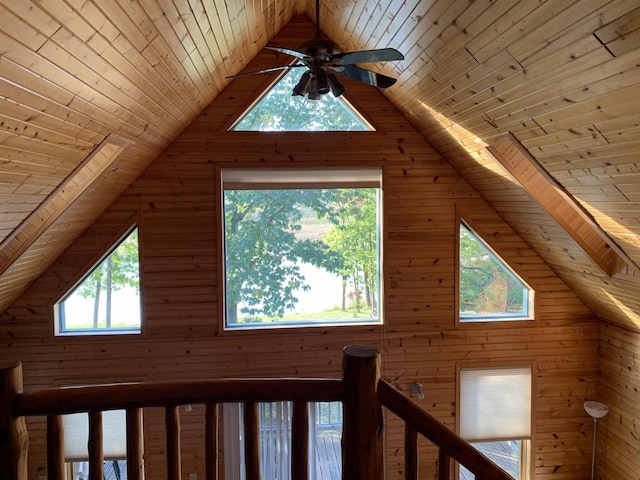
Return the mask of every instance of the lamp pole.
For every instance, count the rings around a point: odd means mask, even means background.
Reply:
[[[594,429],[592,451],[591,474],[591,480],[594,480],[595,466],[595,450],[596,446],[597,424],[597,419],[604,417],[608,413],[609,409],[606,405],[600,402],[594,401],[585,401],[584,404],[585,411],[593,418],[594,422]]]

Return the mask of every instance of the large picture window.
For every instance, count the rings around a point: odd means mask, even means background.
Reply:
[[[380,323],[380,246],[381,172],[379,168],[341,169],[228,169],[222,171],[224,236],[224,286],[225,324],[228,329],[345,324]]]

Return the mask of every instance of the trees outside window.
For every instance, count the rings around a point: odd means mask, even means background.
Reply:
[[[353,107],[342,97],[335,97],[331,95],[324,95],[318,100],[311,100],[302,96],[292,96],[291,92],[298,81],[303,69],[292,68],[279,79],[256,103],[246,111],[231,129],[235,131],[365,131],[373,129]]]
[[[316,174],[308,171],[298,171],[298,178],[281,183],[277,180],[279,172],[266,173],[260,171],[261,182],[253,183],[252,172],[231,171],[229,177],[242,177],[240,182],[229,179],[224,180],[225,311],[227,328],[248,328],[262,326],[373,323],[379,323],[379,230],[379,187],[369,187],[370,181],[357,185],[358,170],[350,170],[350,182],[326,181],[320,186],[317,175],[332,176],[331,169]],[[377,168],[378,181],[381,172]]]
[[[484,242],[464,223],[460,223],[459,252],[459,313],[461,321],[478,321],[527,319],[532,317],[533,290]]]
[[[55,305],[57,334],[84,333],[139,333],[141,324],[140,305],[140,287],[138,241],[138,230],[134,227],[80,282]]]

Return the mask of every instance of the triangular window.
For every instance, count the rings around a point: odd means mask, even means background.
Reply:
[[[460,229],[459,256],[459,313],[461,322],[529,319],[533,317],[533,290],[483,241],[465,224],[461,222]]]
[[[100,262],[54,306],[56,319],[56,335],[76,334],[140,333],[141,321],[138,229],[135,227],[126,234]]]
[[[298,81],[303,69],[299,68],[291,68],[247,110],[231,129],[235,131],[370,131],[374,129],[343,97],[334,97],[331,93],[322,95],[319,100],[312,100],[302,96],[292,96],[293,89]]]

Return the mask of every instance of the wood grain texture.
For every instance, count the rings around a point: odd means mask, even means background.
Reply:
[[[315,2],[308,0],[271,0],[260,3],[187,1],[108,2],[101,0],[82,2],[10,2],[2,2],[0,36],[4,48],[0,61],[0,124],[0,239],[14,239],[0,246],[0,261],[5,265],[0,292],[0,310],[5,310],[113,201],[226,87],[235,88],[226,77],[237,73],[299,13],[315,19]],[[487,142],[510,131],[545,170],[588,212],[621,251],[637,265],[640,261],[637,158],[640,142],[638,122],[640,71],[637,64],[639,8],[631,0],[599,1],[574,0],[537,4],[520,0],[397,2],[327,0],[320,3],[322,30],[346,50],[395,47],[405,54],[405,61],[369,65],[374,70],[398,77],[398,83],[385,93],[423,135],[469,180],[536,250],[570,284],[580,283],[585,260],[556,235],[545,235],[523,227],[512,218],[530,215],[531,199],[516,204],[491,195],[489,178],[480,178],[463,168],[448,133],[465,129]],[[77,207],[71,197],[51,198],[73,171],[101,141],[114,133],[136,145],[95,184],[79,177]],[[624,304],[622,309],[609,302],[603,304],[590,284],[577,292],[600,317],[636,331],[640,328],[625,312],[638,310],[637,303],[622,296],[621,282],[639,292],[637,272],[624,268],[612,286],[600,279],[608,293]],[[292,47],[311,36],[313,25],[300,21],[277,41]],[[25,228],[27,219],[48,203],[53,213],[37,228]],[[252,63],[260,69],[283,61],[272,54]],[[551,220],[543,215],[531,218],[545,227]],[[374,121],[385,122],[383,110],[373,115]],[[223,101],[221,115],[234,115]],[[246,81],[258,85],[264,80],[254,76]],[[435,123],[430,108],[443,118]],[[473,167],[478,159],[464,155]]]
[[[351,134],[326,134],[321,141],[305,135],[231,135],[224,130],[273,77],[259,76],[227,82],[225,75],[276,64],[283,59],[261,49],[265,43],[295,47],[314,27],[301,14],[314,18],[312,0],[252,2],[135,2],[92,0],[84,2],[2,2],[0,83],[0,235],[7,236],[59,186],[101,140],[113,132],[135,143],[40,236],[0,278],[0,358],[28,360],[27,385],[34,389],[77,379],[131,378],[132,368],[148,379],[240,375],[329,375],[337,371],[335,351],[357,339],[381,348],[384,374],[403,388],[419,380],[429,393],[423,405],[452,427],[456,360],[536,360],[540,370],[534,458],[537,479],[576,479],[588,475],[590,447],[581,402],[596,395],[598,331],[591,310],[602,320],[639,333],[640,273],[625,268],[607,280],[564,231],[528,195],[501,175],[500,167],[474,150],[476,138],[486,143],[509,131],[636,263],[640,257],[638,172],[640,73],[633,34],[639,12],[635,1],[576,1],[536,3],[512,0],[370,2],[322,1],[322,30],[346,49],[398,47],[408,60],[369,67],[399,79],[385,94],[398,111],[373,90],[349,83],[347,95],[379,130],[362,140]],[[290,332],[249,353],[262,336],[228,336],[218,329],[218,269],[216,173],[217,165],[288,165],[383,165],[385,185],[385,328]],[[142,224],[145,337],[53,340],[49,304],[99,254],[134,213]],[[535,324],[454,328],[455,214],[462,211],[537,290],[540,302]],[[149,478],[167,478],[162,469],[162,415],[144,417]],[[626,478],[628,444],[612,438],[602,478]],[[388,425],[388,476],[395,479],[403,468],[401,426]],[[190,423],[183,444],[185,467],[201,473],[202,437]],[[45,466],[45,424],[31,423],[30,476]],[[433,478],[437,452],[420,447],[420,466]],[[633,427],[624,423],[619,435],[632,438]],[[622,398],[626,416],[634,412]],[[12,254],[0,250],[0,262]]]
[[[640,377],[637,372],[640,361],[640,338],[631,332],[609,325],[603,325],[600,330],[600,344],[599,351],[601,370],[601,377],[599,385],[599,399],[609,407],[609,415],[598,421],[597,434],[596,457],[597,474],[610,479],[622,476],[632,477],[640,475],[640,430],[637,420],[640,415]],[[605,452],[611,450],[611,455]]]
[[[421,382],[426,395],[421,405],[449,428],[455,429],[455,366],[460,361],[521,363],[535,361],[539,368],[534,456],[537,477],[546,480],[560,478],[552,471],[575,472],[574,478],[587,475],[590,467],[589,439],[578,426],[583,420],[582,401],[597,394],[598,328],[595,318],[573,292],[447,162],[443,159],[375,89],[349,82],[347,98],[378,127],[375,132],[239,134],[225,129],[271,78],[264,78],[258,86],[254,80],[236,79],[197,119],[12,307],[2,317],[0,359],[21,358],[28,362],[25,378],[28,389],[81,382],[99,383],[132,378],[132,371],[146,380],[292,376],[340,378],[341,347],[357,342],[380,349],[383,376],[405,392],[413,381]],[[380,165],[383,170],[384,199],[383,222],[384,326],[307,329],[253,332],[223,332],[219,313],[218,166],[326,166]],[[140,229],[144,336],[54,338],[50,305],[116,237],[131,218],[138,218]],[[534,322],[462,325],[455,323],[455,240],[458,215],[462,213],[535,290],[539,301]],[[196,409],[181,413],[183,471],[204,475],[204,409]],[[165,478],[164,414],[152,411],[144,416],[145,478]],[[404,469],[404,427],[392,418],[385,427],[386,478],[399,479]],[[30,452],[30,473],[44,466],[42,427],[36,419],[28,424],[34,434]],[[420,476],[436,476],[438,451],[419,443]],[[295,43],[295,34],[285,28],[279,44]],[[262,52],[256,60],[263,63],[272,53]],[[293,22],[290,27],[296,29],[307,24]],[[495,182],[496,194],[505,191]],[[384,110],[384,122],[375,119]]]

